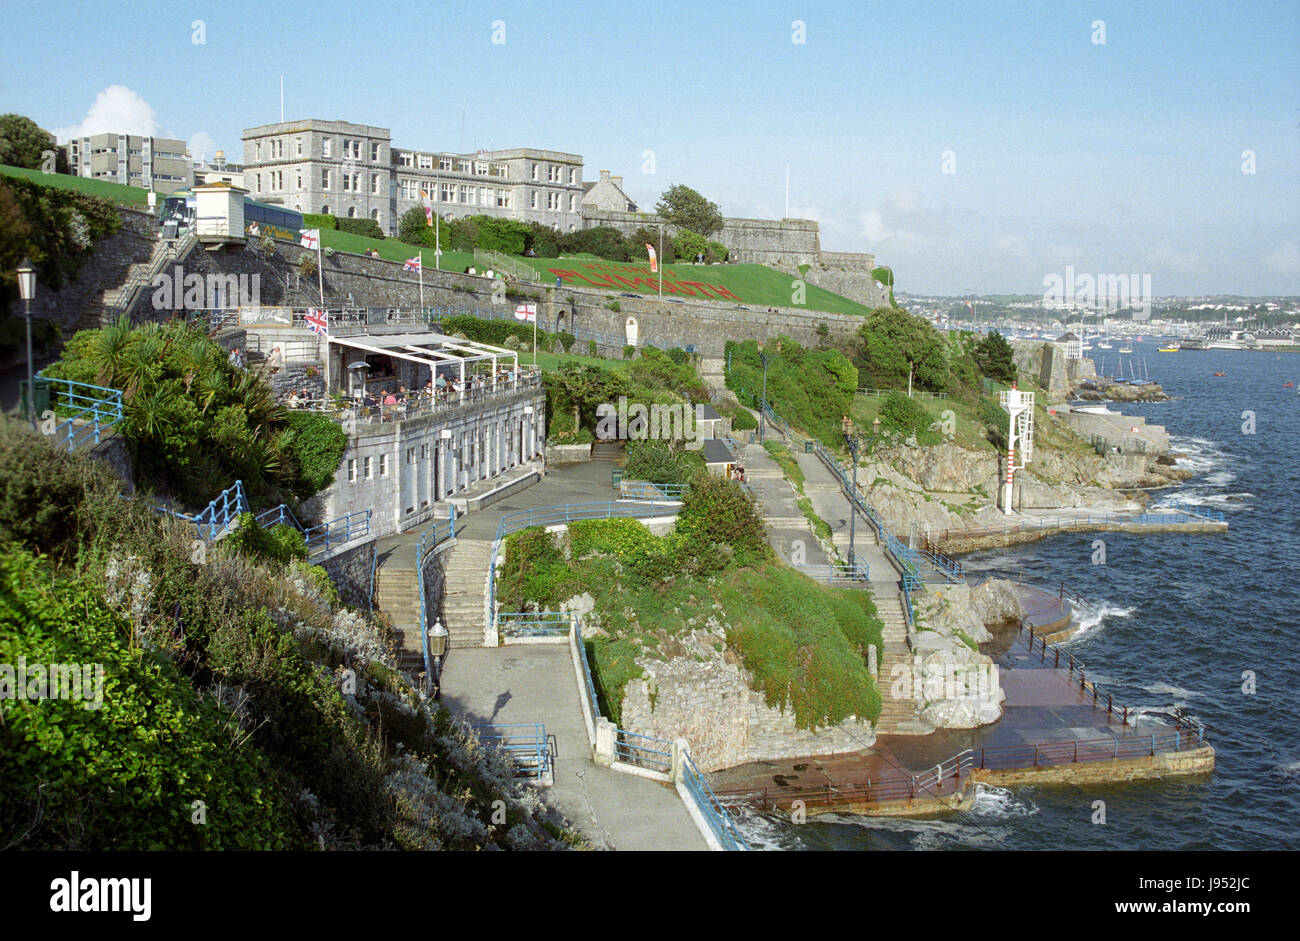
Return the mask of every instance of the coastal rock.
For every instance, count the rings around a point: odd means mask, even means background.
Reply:
[[[1013,582],[1002,579],[988,579],[970,591],[969,607],[984,626],[997,626],[1018,623],[1027,613]]]

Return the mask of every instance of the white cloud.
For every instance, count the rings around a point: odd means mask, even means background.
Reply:
[[[161,130],[154,109],[136,92],[122,85],[111,85],[100,92],[84,118],[79,124],[55,129],[56,136],[60,143],[67,142],[71,138],[107,132],[124,133],[145,136],[160,136]]]
[[[189,151],[195,161],[210,161],[214,155],[217,148],[214,138],[206,132],[199,131],[190,138],[188,144]]]

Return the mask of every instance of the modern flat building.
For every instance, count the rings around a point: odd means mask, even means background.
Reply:
[[[428,202],[441,217],[450,219],[479,214],[539,222],[567,232],[582,227],[581,206],[583,197],[582,158],[574,154],[526,148],[458,154],[410,150],[392,146],[390,129],[337,121],[306,120],[251,127],[244,131],[244,185],[255,200],[280,203],[306,213],[328,213],[340,218],[373,218],[387,234],[395,234],[402,214]]]
[[[191,162],[186,143],[180,140],[111,133],[103,133],[73,139],[63,146],[71,174],[138,187],[162,193],[169,193],[189,187],[194,181]]]

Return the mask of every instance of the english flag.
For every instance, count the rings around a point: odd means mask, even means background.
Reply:
[[[652,273],[657,272],[657,255],[655,249],[648,243],[646,243],[650,265],[650,269]]]
[[[301,235],[301,246],[314,250],[319,247],[319,229],[314,229],[310,230],[302,230]]]
[[[521,304],[516,306],[514,314],[516,319],[527,322],[536,322],[536,304]]]
[[[421,271],[421,255],[416,256],[406,260],[403,266],[404,271]]]
[[[324,311],[309,308],[306,313],[305,318],[306,325],[315,333],[324,336],[328,336],[328,322],[327,317]]]

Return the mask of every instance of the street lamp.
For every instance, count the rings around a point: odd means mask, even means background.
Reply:
[[[851,574],[856,575],[855,537],[857,508],[856,503],[858,491],[857,484],[857,471],[859,454],[865,442],[868,455],[872,454],[880,433],[880,421],[878,417],[872,421],[872,432],[869,438],[859,433],[850,419],[845,415],[842,419],[842,433],[853,462],[852,490],[850,496],[850,543],[848,557],[848,563]]]
[[[31,331],[31,319],[30,304],[35,294],[36,282],[36,271],[29,259],[24,258],[17,270],[18,283],[20,295],[24,303],[24,314],[26,325],[28,412],[33,428],[36,429],[36,417],[34,407],[34,370]]]
[[[434,676],[431,678],[439,688],[442,664],[447,652],[449,644],[449,632],[442,624],[440,619],[436,619],[433,627],[429,629],[429,645]]]
[[[763,350],[759,350],[758,355],[763,368],[763,383],[761,405],[759,423],[760,421],[760,443],[765,443],[766,411],[767,413],[766,392],[766,379],[767,369],[770,361],[776,357],[770,356]]]

